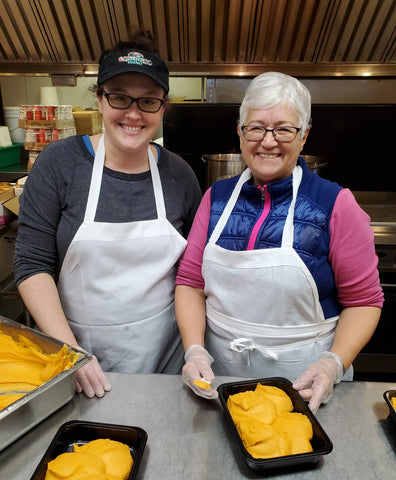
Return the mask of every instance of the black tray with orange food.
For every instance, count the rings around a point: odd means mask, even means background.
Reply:
[[[97,422],[81,421],[74,420],[65,423],[60,427],[42,458],[30,480],[44,480],[46,475],[48,463],[63,453],[68,452],[73,452],[74,445],[80,446],[97,439],[108,439],[120,442],[127,445],[129,447],[133,460],[133,465],[127,480],[132,480],[136,479],[148,437],[146,431],[139,427],[101,423]]]
[[[236,442],[240,455],[249,467],[257,471],[277,469],[287,467],[291,467],[299,465],[317,463],[322,456],[331,452],[333,447],[332,443],[325,431],[307,405],[299,393],[292,387],[292,383],[287,379],[282,377],[252,379],[221,384],[217,389],[219,395],[219,399],[222,406],[231,431],[232,441]],[[265,386],[272,386],[277,387],[285,392],[290,398],[293,404],[293,412],[305,414],[311,422],[313,430],[313,437],[311,441],[313,451],[311,452],[267,458],[255,458],[247,451],[238,432],[227,406],[228,396],[255,389],[258,383]]]

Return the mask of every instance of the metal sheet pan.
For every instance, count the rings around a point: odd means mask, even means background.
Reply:
[[[72,399],[75,393],[74,380],[75,382],[75,372],[81,367],[90,361],[92,357],[90,355],[77,351],[70,347],[71,350],[82,354],[75,364],[69,369],[62,372],[16,401],[4,409],[0,411],[0,451],[1,451],[44,419],[64,405]],[[11,336],[15,339],[21,334],[25,336],[39,346],[47,353],[53,353],[59,350],[64,344],[57,340],[42,333],[1,316],[0,317],[0,330]]]

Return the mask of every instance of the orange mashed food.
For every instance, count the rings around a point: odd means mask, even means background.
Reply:
[[[46,353],[37,345],[23,335],[19,335],[17,340],[0,330],[0,411],[24,395],[35,389],[61,372],[71,367],[79,359],[79,354],[71,350],[65,345],[55,353],[50,354]]]
[[[254,458],[271,458],[280,456],[305,453],[313,451],[310,441],[314,435],[311,423],[306,415],[293,411],[293,405],[289,396],[282,390],[276,387],[257,384],[255,390],[237,393],[228,397],[227,406],[246,449]]]
[[[74,445],[74,451],[61,454],[51,461],[48,464],[45,480],[126,480],[130,474],[133,464],[133,460],[128,445],[109,439],[98,439],[81,446]]]

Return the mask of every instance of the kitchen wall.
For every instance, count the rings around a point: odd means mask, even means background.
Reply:
[[[0,76],[0,83],[2,99],[4,107],[28,104],[40,104],[40,87],[48,87],[52,86],[51,77]],[[89,90],[96,82],[96,77],[77,77],[77,87],[56,87],[59,103],[69,105],[75,107],[79,106],[83,108],[97,108],[96,96]],[[176,98],[188,100],[201,100],[201,77],[174,77],[170,79],[170,98]]]
[[[367,104],[396,104],[396,79],[390,78],[362,78],[356,79],[334,78],[301,79],[311,92],[313,103],[322,104],[358,103]],[[204,100],[211,103],[240,103],[251,79],[225,78],[184,77],[171,77],[169,97],[177,101],[191,101],[198,102]],[[3,107],[15,106],[40,103],[40,87],[52,87],[51,77],[29,76],[0,76],[0,88]],[[76,87],[56,87],[59,103],[80,107],[97,109],[97,104],[94,93],[89,90],[96,83],[96,77],[78,77]],[[162,125],[153,139],[163,138],[163,130]]]
[[[312,98],[312,103],[317,104],[372,104],[376,103],[381,104],[396,104],[396,79],[381,79],[371,78],[347,79],[343,78],[321,79],[309,79],[305,78],[300,80],[310,91]],[[224,78],[210,78],[207,84],[207,101],[213,103],[241,103],[246,89],[250,82],[250,79]]]

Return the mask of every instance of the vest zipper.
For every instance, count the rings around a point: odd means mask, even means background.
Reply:
[[[247,246],[247,250],[252,250],[254,249],[258,233],[262,225],[269,213],[270,209],[270,196],[267,190],[266,185],[258,186],[258,188],[261,192],[261,197],[263,201],[263,206],[262,211],[259,218],[253,228]]]
[[[261,192],[261,197],[264,202],[265,202],[266,196],[266,192],[265,185],[261,185],[263,186],[259,186],[259,188]]]

